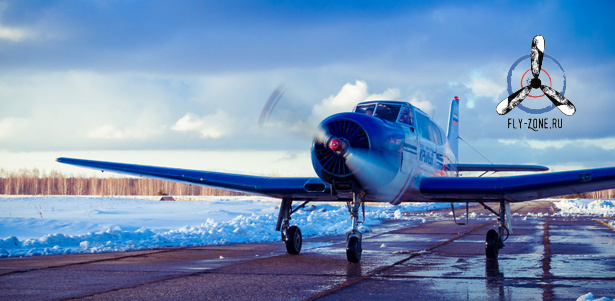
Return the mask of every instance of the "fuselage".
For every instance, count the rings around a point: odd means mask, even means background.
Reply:
[[[421,195],[418,191],[418,183],[421,177],[456,176],[456,172],[452,167],[457,161],[443,130],[437,125],[422,111],[406,102],[388,101],[370,101],[357,104],[352,112],[335,114],[327,118],[320,124],[321,136],[315,139],[312,149],[312,162],[318,176],[331,185],[333,193],[344,192],[365,193],[365,200],[396,204],[409,201],[421,201]],[[455,127],[458,121],[455,115]]]

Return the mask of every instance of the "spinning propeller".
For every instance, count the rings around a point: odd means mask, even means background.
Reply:
[[[357,179],[359,186],[353,187],[360,191],[368,190],[373,194],[378,194],[384,197],[393,198],[396,192],[388,191],[381,191],[397,174],[399,166],[394,164],[395,160],[388,157],[379,150],[378,144],[382,137],[370,136],[360,121],[350,119],[348,115],[344,116],[337,115],[326,119],[319,127],[322,135],[315,137],[313,148],[313,164],[320,165],[332,183],[350,183]]]
[[[296,124],[301,125],[302,131],[294,134],[309,134],[313,139],[312,159],[316,169],[321,170],[326,174],[327,181],[339,183],[354,183],[354,178],[360,186],[356,189],[368,189],[375,193],[377,189],[383,187],[391,181],[397,173],[399,167],[389,162],[377,151],[372,150],[373,146],[366,130],[361,123],[351,118],[329,116],[318,126],[313,126],[308,122],[295,119]],[[259,126],[264,127],[269,123],[272,114],[287,90],[284,85],[279,85],[270,95],[260,113],[258,121]],[[287,129],[294,126],[286,124]],[[386,192],[378,192],[383,196]],[[367,119],[372,117],[363,116]],[[391,194],[390,198],[395,197]]]
[[[285,86],[281,83],[272,93],[269,97],[262,110],[259,116],[258,123],[261,127],[268,121],[271,114],[278,102],[284,94],[286,90]]]
[[[496,110],[500,115],[505,115],[522,102],[529,94],[532,89],[538,89],[542,90],[549,100],[564,114],[570,116],[576,112],[575,106],[565,97],[562,94],[548,86],[542,84],[541,80],[539,78],[544,54],[545,44],[544,38],[540,35],[536,35],[533,39],[531,51],[531,70],[534,78],[531,80],[530,85],[526,86],[515,92],[502,101],[497,105]]]

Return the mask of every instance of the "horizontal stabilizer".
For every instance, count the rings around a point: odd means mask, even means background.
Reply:
[[[534,165],[520,165],[498,164],[456,164],[455,166],[457,171],[491,171],[495,172],[506,171],[510,172],[515,171],[547,171],[550,169],[546,166]]]

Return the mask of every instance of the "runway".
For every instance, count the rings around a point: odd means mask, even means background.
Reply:
[[[480,207],[472,207],[471,212],[480,214],[467,225],[459,226],[446,216],[417,214],[410,220],[389,221],[365,234],[363,242],[363,257],[360,265],[346,262],[343,236],[309,239],[304,239],[304,249],[300,255],[287,255],[282,243],[262,244],[240,244],[224,246],[163,249],[116,253],[44,256],[0,259],[0,300],[61,300],[74,299],[97,300],[145,300],[158,299],[191,300],[370,300],[378,299],[397,300],[526,300],[575,299],[589,292],[596,297],[615,298],[615,230],[609,227],[603,217],[557,217],[550,202],[527,202],[512,205],[514,233],[508,238],[497,262],[484,259],[485,232],[496,227],[495,218]]]

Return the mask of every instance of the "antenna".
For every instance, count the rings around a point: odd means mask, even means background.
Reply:
[[[481,153],[477,150],[471,145],[467,142],[461,137],[459,137],[459,140],[463,141],[465,143],[477,153],[490,163],[493,165],[495,164],[491,161]]]

